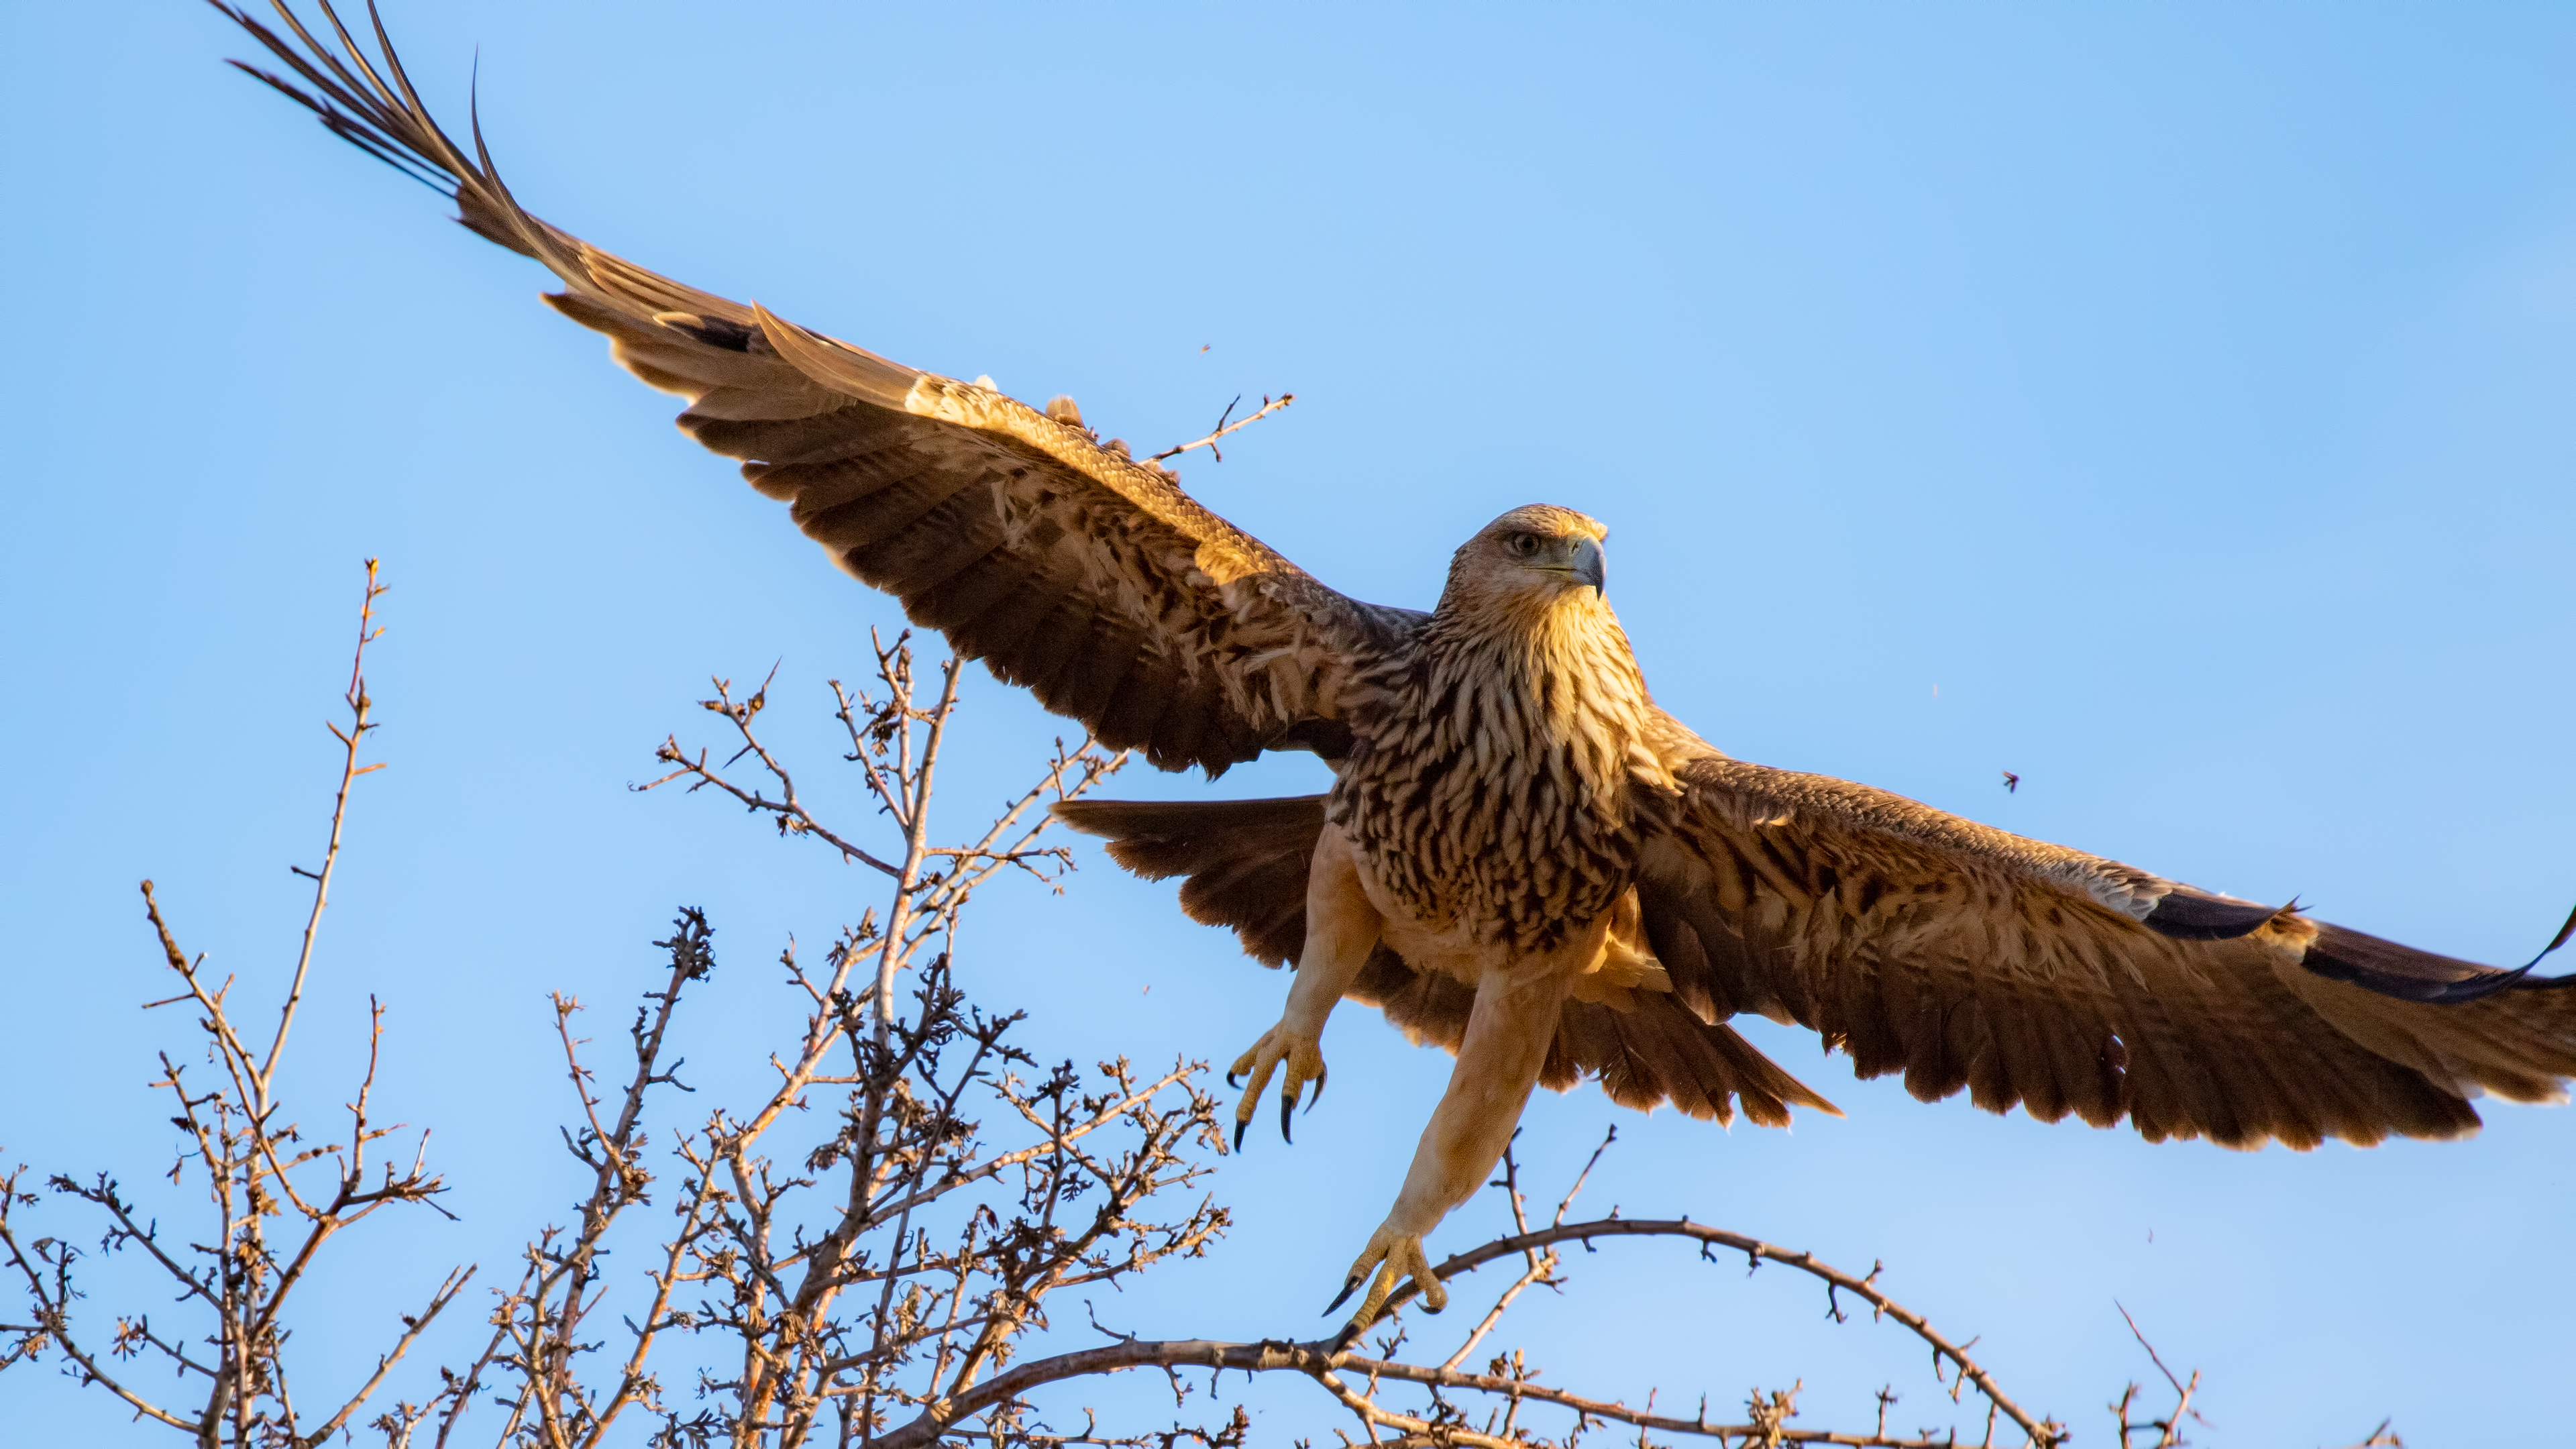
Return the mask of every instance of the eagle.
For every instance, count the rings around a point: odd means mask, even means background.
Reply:
[[[1497,1163],[1533,1089],[1594,1080],[1619,1105],[1786,1126],[1794,1108],[1837,1112],[1727,1024],[1747,1012],[1814,1031],[1864,1078],[1895,1073],[1925,1102],[1965,1092],[1978,1107],[2244,1148],[2463,1136],[2480,1125],[2473,1097],[2556,1102],[2576,1069],[2576,980],[2459,961],[1969,821],[1865,785],[1733,759],[1656,706],[1606,594],[1605,526],[1576,509],[1542,503],[1505,512],[1455,550],[1433,611],[1367,605],[1331,589],[1183,492],[1177,474],[1090,430],[1068,399],[1035,409],[990,386],[929,373],[648,271],[538,220],[514,201],[475,130],[471,155],[432,120],[380,28],[372,61],[325,2],[320,36],[280,0],[277,28],[218,0],[294,77],[234,63],[313,110],[334,133],[449,195],[465,227],[546,267],[563,285],[547,302],[608,339],[613,358],[646,383],[687,399],[678,427],[741,470],[842,568],[1106,746],[1211,777],[1272,750],[1308,750],[1333,770],[1329,793],[1290,799],[1060,803],[1056,812],[1141,876],[1180,879],[1179,904],[1194,920],[1232,928],[1254,959],[1295,968],[1282,1017],[1232,1064],[1244,1083],[1234,1142],[1275,1082],[1281,1120],[1327,1079],[1319,1040],[1332,1009],[1354,1000],[1457,1059],[1391,1210],[1351,1265],[1335,1308],[1365,1282],[1361,1323],[1408,1277],[1434,1312],[1446,1301],[1423,1241]]]

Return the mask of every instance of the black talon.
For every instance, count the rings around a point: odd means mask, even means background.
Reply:
[[[1293,1145],[1293,1136],[1291,1130],[1294,1109],[1296,1105],[1296,1097],[1283,1092],[1280,1104],[1280,1127],[1284,1142]]]
[[[1342,1290],[1323,1312],[1326,1317],[1332,1315],[1346,1302],[1361,1283],[1364,1275],[1360,1273],[1354,1273],[1346,1282]]]
[[[1237,1072],[1230,1070],[1225,1076],[1225,1080],[1230,1089],[1240,1090],[1242,1084],[1236,1080]]]
[[[1313,1096],[1307,1100],[1306,1109],[1309,1114],[1319,1102],[1323,1094],[1328,1077],[1328,1070],[1320,1070],[1315,1078]]]
[[[1249,1120],[1239,1119],[1235,1126],[1233,1138],[1233,1150],[1239,1153],[1242,1149]]]

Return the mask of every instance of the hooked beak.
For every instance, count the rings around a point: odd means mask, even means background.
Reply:
[[[1606,558],[1600,543],[1587,537],[1575,540],[1569,572],[1594,588],[1596,595],[1605,592],[1606,574]]]

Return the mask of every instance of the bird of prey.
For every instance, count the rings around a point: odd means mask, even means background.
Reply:
[[[1533,1088],[1595,1079],[1618,1104],[1783,1126],[1794,1107],[1835,1110],[1726,1025],[1744,1011],[1814,1030],[1864,1077],[1896,1072],[1926,1102],[1966,1090],[1977,1106],[2238,1146],[2461,1136],[2478,1126],[2474,1095],[2558,1101],[2576,1062],[2576,983],[2457,961],[1967,821],[1867,786],[1732,759],[1655,706],[1605,594],[1604,525],[1566,506],[1506,512],[1455,550],[1437,607],[1427,613],[1360,603],[1329,588],[1189,497],[1171,472],[1099,440],[1067,402],[1035,410],[987,386],[927,373],[655,274],[538,221],[511,198],[476,134],[470,155],[433,122],[379,31],[372,61],[325,8],[326,42],[279,3],[279,29],[223,4],[295,77],[251,71],[315,110],[335,133],[450,194],[466,227],[552,271],[557,310],[608,337],[613,357],[645,382],[687,398],[681,430],[730,458],[847,572],[897,597],[908,616],[1113,747],[1212,776],[1270,750],[1311,750],[1335,772],[1330,794],[1293,799],[1060,805],[1130,870],[1183,880],[1179,903],[1196,920],[1232,927],[1254,958],[1296,967],[1284,1014],[1244,1055],[1237,1135],[1275,1079],[1282,1117],[1325,1078],[1319,1035],[1339,1001],[1373,1005],[1414,1040],[1447,1048],[1457,1062],[1393,1206],[1347,1274],[1365,1322],[1407,1275],[1435,1310],[1445,1299],[1422,1241],[1496,1163]]]

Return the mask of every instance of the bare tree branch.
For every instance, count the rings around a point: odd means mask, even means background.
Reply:
[[[1567,1241],[1589,1242],[1602,1237],[1663,1236],[1687,1238],[1703,1244],[1703,1258],[1711,1246],[1744,1253],[1753,1267],[1764,1261],[1781,1263],[1825,1280],[1831,1290],[1849,1292],[1869,1303],[1875,1316],[1890,1317],[1928,1343],[1938,1359],[1945,1359],[2034,1442],[2045,1445],[2063,1441],[2066,1432],[2052,1422],[2035,1419],[2006,1396],[1986,1371],[1920,1314],[1902,1306],[1876,1287],[1877,1268],[1864,1278],[1826,1264],[1809,1253],[1786,1250],[1757,1239],[1681,1219],[1665,1220],[1609,1218],[1546,1228],[1493,1241],[1450,1258],[1434,1268],[1434,1275],[1444,1281],[1504,1256]],[[1390,1295],[1380,1319],[1420,1291],[1410,1281]],[[1345,1329],[1345,1338],[1356,1338],[1356,1328]]]
[[[386,590],[379,582],[379,560],[365,559],[366,580],[345,700],[351,712],[351,724],[345,731],[335,724],[325,725],[343,746],[344,758],[322,864],[318,871],[308,872],[293,868],[313,881],[313,897],[301,938],[293,979],[280,1013],[279,1023],[257,1075],[258,1105],[263,1109],[304,990],[340,851],[351,788],[359,776],[383,768],[382,763],[360,766],[357,758],[363,737],[374,728],[364,675],[365,651],[383,632],[374,622],[374,604]]]

